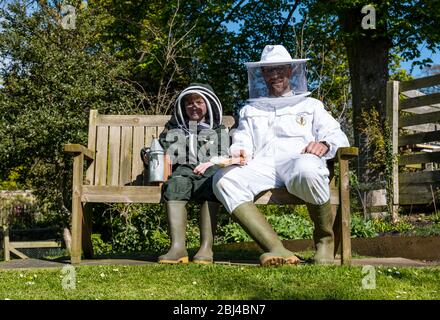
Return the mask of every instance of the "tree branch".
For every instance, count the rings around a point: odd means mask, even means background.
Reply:
[[[211,32],[205,37],[202,36],[201,41],[201,43],[206,42],[211,38],[220,27],[222,23],[230,19],[237,9],[241,7],[241,6],[245,1],[246,0],[241,0],[236,6],[232,8],[232,9],[224,18],[220,20]]]
[[[300,3],[300,0],[296,0],[294,5],[292,7],[281,29],[280,36],[280,43],[282,44],[284,41],[284,37],[287,30],[288,24],[293,14],[297,8]]]

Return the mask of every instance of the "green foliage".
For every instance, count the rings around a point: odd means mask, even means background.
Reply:
[[[434,224],[431,224],[413,229],[409,230],[411,236],[420,236],[424,237],[431,236],[440,236],[440,224],[438,223]]]
[[[23,166],[21,166],[16,168],[12,168],[9,172],[9,174],[5,180],[1,181],[0,182],[0,190],[17,190],[21,188],[22,188],[22,186],[19,181],[20,177],[20,171],[23,170]]]
[[[159,251],[163,250],[169,245],[169,241],[166,226],[166,216],[162,205],[120,204],[115,204],[110,206],[104,214],[109,224],[108,226],[111,230],[107,240],[111,243],[114,252],[129,252],[142,251],[148,249],[152,251]]]
[[[440,211],[437,211],[436,213],[429,216],[428,219],[429,220],[435,223],[440,224]]]
[[[309,239],[312,237],[313,229],[313,225],[308,216],[307,209],[303,206],[289,207],[291,206],[264,205],[266,206],[259,206],[259,208],[282,240],[287,239]],[[252,240],[239,224],[230,220],[223,222],[217,233],[217,244],[236,242],[252,241]]]
[[[379,181],[385,181],[385,187],[386,191],[388,211],[391,215],[393,206],[393,185],[392,187],[393,164],[396,159],[397,155],[393,155],[391,136],[391,128],[387,122],[381,122],[379,113],[374,107],[371,110],[362,112],[362,118],[360,132],[364,134],[366,141],[365,146],[369,148],[372,153],[371,161],[366,164],[367,168],[373,172],[378,182]]]
[[[230,222],[232,223],[227,224],[219,229],[218,232],[217,239],[221,239],[216,241],[217,244],[228,243],[253,241],[250,237],[243,229],[239,224],[235,222]]]
[[[295,214],[285,214],[277,216],[275,215],[268,217],[268,220],[273,226],[280,238],[281,239],[311,239],[313,232],[313,225],[311,221]]]
[[[144,251],[153,252],[164,252],[170,247],[170,240],[167,225],[167,218],[165,206],[162,204],[113,204],[105,210],[97,223],[100,224],[100,231],[105,242],[111,245],[112,250],[119,253]],[[199,221],[199,205],[191,204],[187,206],[188,213],[187,244],[188,248],[198,247],[200,238],[198,225]]]
[[[70,142],[86,144],[88,116],[90,108],[98,109],[102,113],[133,113],[141,110],[132,108],[138,99],[138,94],[125,79],[129,76],[131,60],[120,61],[99,40],[105,16],[96,14],[85,8],[77,8],[76,29],[63,29],[57,19],[59,12],[57,8],[38,4],[30,12],[23,1],[16,1],[0,11],[0,60],[8,63],[0,69],[3,85],[0,89],[0,177],[2,187],[9,188],[21,187],[31,189],[40,201],[40,207],[49,215],[58,216],[59,223],[66,225],[70,204],[72,155],[63,153],[63,145]]]
[[[110,253],[113,251],[112,248],[112,247],[110,244],[106,243],[101,239],[101,235],[99,234],[92,234],[91,238],[94,251],[94,254],[98,255]]]
[[[361,131],[367,138],[367,146],[372,148],[374,161],[368,163],[369,169],[379,171],[379,172],[384,170],[386,163],[386,139],[384,133],[383,123],[381,123],[379,118],[380,116],[378,110],[374,108],[368,112],[364,111],[362,114],[362,119],[363,119]]]
[[[415,228],[414,227],[411,223],[410,223],[402,219],[395,223],[393,223],[387,220],[383,219],[374,219],[373,222],[374,228],[380,233],[387,233],[392,232],[405,233]]]
[[[351,218],[351,236],[354,237],[375,237],[377,234],[373,222],[370,220],[366,220],[358,215],[352,215]]]

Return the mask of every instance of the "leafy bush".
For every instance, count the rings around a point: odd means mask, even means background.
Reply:
[[[260,209],[281,239],[307,239],[312,237],[313,229],[313,225],[308,217],[308,213],[305,206],[295,206],[297,207],[287,206],[268,205],[264,206],[260,206]],[[229,218],[220,226],[217,235],[217,244],[225,243],[251,241],[252,240],[249,236],[238,223],[234,222]]]
[[[112,248],[111,244],[107,243],[106,243],[101,239],[101,235],[99,234],[92,234],[92,236],[91,238],[94,251],[94,253],[98,255],[101,254],[105,254],[110,253],[112,252]]]
[[[286,239],[311,239],[313,234],[313,223],[309,220],[295,214],[283,214],[279,216],[273,215],[268,217],[268,222],[272,225],[279,236],[282,240]]]
[[[432,236],[440,236],[440,224],[432,224],[417,228],[414,228],[416,229],[410,231],[412,236],[419,236],[423,237]]]
[[[413,225],[408,222],[404,220],[400,220],[396,223],[393,223],[387,220],[383,219],[375,219],[371,221],[373,221],[373,225],[377,232],[382,233],[394,232],[399,233],[404,233],[409,231],[413,229]]]
[[[77,21],[75,30],[63,29],[57,21],[57,9],[49,6],[36,4],[31,9],[22,1],[14,1],[0,9],[0,60],[8,62],[0,68],[0,77],[2,81],[0,88],[0,158],[0,187],[6,189],[26,188],[31,189],[38,200],[42,213],[49,216],[49,220],[64,226],[68,225],[71,192],[72,166],[72,156],[63,152],[63,145],[70,142],[86,144],[88,115],[90,109],[97,109],[102,113],[134,113],[144,112],[143,108],[131,110],[141,99],[136,89],[126,79],[130,77],[130,71],[133,64],[132,60],[121,61],[112,51],[99,41],[99,37],[104,31],[102,25],[106,18],[84,8],[76,10]]]
[[[105,239],[111,246],[114,252],[134,252],[138,251],[163,252],[169,248],[170,244],[170,240],[168,232],[166,210],[164,204],[113,204],[103,214],[102,228],[107,228],[107,233]],[[187,242],[187,248],[196,247],[199,245],[199,229],[198,225],[199,213],[199,206],[192,204],[187,205],[188,213]]]
[[[250,237],[243,229],[239,224],[235,222],[231,222],[219,228],[217,236],[217,239],[216,243],[219,244],[236,242],[240,242],[253,241]]]
[[[377,234],[376,230],[372,221],[373,220],[366,220],[358,215],[352,215],[351,220],[351,236],[354,237],[375,237]]]

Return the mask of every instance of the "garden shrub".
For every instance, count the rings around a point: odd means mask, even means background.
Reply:
[[[170,241],[168,233],[166,210],[164,204],[112,204],[102,214],[101,225],[100,227],[104,232],[103,240],[111,245],[113,251],[118,253],[143,251],[156,252],[162,252],[168,249],[170,245]],[[199,229],[198,225],[199,217],[199,206],[192,204],[187,205],[188,213],[187,247],[197,247],[199,244]]]
[[[308,239],[312,237],[313,229],[313,225],[309,217],[305,206],[289,206],[267,205],[258,207],[267,218],[269,222],[282,240],[289,239]],[[252,240],[248,234],[242,229],[242,227],[231,219],[228,219],[221,224],[217,233],[217,244],[223,244],[225,243],[251,241]]]
[[[100,255],[101,254],[107,254],[113,252],[111,244],[107,243],[106,243],[101,239],[101,235],[99,234],[92,234],[91,238],[94,251],[94,254]]]
[[[351,236],[354,237],[375,237],[377,234],[376,230],[372,221],[373,220],[366,220],[362,217],[356,214],[355,214],[351,216]]]

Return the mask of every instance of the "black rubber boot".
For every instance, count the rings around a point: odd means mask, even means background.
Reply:
[[[220,204],[215,202],[210,202],[206,201],[201,205],[200,216],[200,248],[194,257],[193,260],[194,263],[203,264],[208,264],[213,263],[213,251],[212,249],[216,226],[217,220],[217,215]]]
[[[313,258],[313,262],[316,264],[334,264],[334,243],[333,222],[333,218],[330,201],[329,201],[321,205],[317,205],[307,204],[310,216],[315,226],[313,235],[314,241],[316,248],[316,252]]]
[[[159,256],[158,261],[159,263],[170,264],[184,263],[188,263],[188,253],[186,249],[186,234],[187,220],[186,201],[166,201],[167,211],[169,233],[171,238],[171,248],[166,254]]]
[[[262,249],[267,252],[260,256],[260,264],[263,266],[275,266],[285,264],[296,264],[301,261],[290,251],[285,248],[278,236],[272,227],[261,213],[253,202],[247,202],[238,206],[232,213],[233,216],[243,228]]]

